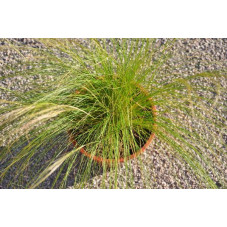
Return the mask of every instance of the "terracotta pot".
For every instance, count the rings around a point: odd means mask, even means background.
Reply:
[[[119,163],[121,163],[134,158],[136,157],[145,151],[146,149],[151,143],[155,136],[155,133],[152,133],[147,141],[142,148],[135,153],[129,156],[123,158],[119,158],[117,161]],[[81,148],[80,151],[82,154],[91,159],[92,159],[97,162],[101,164],[105,162],[105,163],[109,164],[117,162],[116,161],[115,159],[106,159],[99,156],[95,156],[90,154],[83,148]],[[156,121],[157,112],[156,110],[156,106],[152,105],[151,108],[152,113],[154,117],[154,121]],[[70,140],[75,147],[77,144],[77,143],[72,134],[73,133],[68,132],[70,139]],[[146,94],[148,94],[148,93],[143,87],[139,86],[140,90]],[[154,124],[154,128],[158,127],[156,126],[158,125]],[[153,98],[149,98],[150,101]]]

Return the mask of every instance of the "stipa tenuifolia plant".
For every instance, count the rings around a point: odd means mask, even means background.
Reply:
[[[21,55],[21,61],[15,66],[4,66],[11,70],[9,74],[0,76],[9,78],[18,75],[31,80],[29,89],[21,91],[14,91],[1,87],[2,91],[7,93],[7,98],[1,101],[0,120],[1,140],[1,177],[2,181],[10,174],[14,176],[9,184],[12,188],[12,181],[19,186],[32,188],[39,187],[48,177],[52,177],[52,187],[67,187],[68,177],[74,176],[74,187],[84,188],[89,187],[88,181],[95,175],[99,174],[103,177],[100,187],[135,187],[135,176],[132,162],[136,160],[139,167],[143,174],[144,187],[152,187],[152,179],[149,179],[149,173],[140,154],[151,144],[154,136],[169,148],[179,160],[186,162],[198,181],[204,184],[209,188],[217,188],[214,176],[224,186],[223,175],[215,169],[215,165],[221,162],[220,155],[221,150],[217,148],[213,142],[199,133],[189,124],[185,124],[184,117],[188,122],[199,120],[219,130],[224,128],[224,120],[217,117],[215,110],[218,100],[213,103],[199,93],[203,91],[214,91],[218,86],[218,78],[225,77],[226,73],[210,72],[184,77],[175,77],[166,73],[159,73],[165,62],[170,56],[174,40],[169,40],[159,48],[155,39],[116,39],[102,40],[90,39],[85,42],[75,39],[39,39],[40,48],[35,48],[24,46],[17,46],[9,40],[5,40],[9,47]],[[204,78],[210,78],[216,86],[212,87],[200,86],[196,81]],[[119,181],[119,169],[123,166],[125,173],[125,178]],[[24,49],[31,52],[31,57],[23,56]],[[218,161],[213,164],[211,157]],[[222,92],[219,86],[218,93]]]

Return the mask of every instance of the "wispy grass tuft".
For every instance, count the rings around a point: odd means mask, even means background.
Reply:
[[[217,188],[212,176],[216,176],[225,185],[220,174],[216,170],[211,160],[211,156],[216,158],[220,163],[220,151],[216,149],[215,144],[204,137],[189,125],[184,125],[182,118],[186,118],[191,121],[202,121],[220,130],[224,130],[225,119],[216,116],[215,108],[218,104],[218,96],[212,103],[200,94],[201,91],[210,90],[218,94],[222,92],[218,82],[219,78],[226,77],[226,72],[207,72],[182,78],[170,79],[169,75],[159,74],[159,70],[171,55],[171,49],[174,44],[175,40],[169,40],[161,47],[157,47],[155,39],[88,39],[86,45],[79,40],[71,39],[38,39],[42,48],[27,48],[33,53],[32,57],[23,59],[19,66],[15,64],[12,74],[0,76],[9,78],[18,75],[28,78],[39,75],[40,81],[33,80],[30,89],[16,92],[0,87],[3,91],[7,93],[9,98],[0,100],[0,145],[2,149],[0,155],[2,165],[1,172],[2,181],[9,171],[14,170],[16,179],[24,178],[26,171],[32,173],[25,187],[33,188],[37,187],[49,177],[54,174],[52,186],[64,188],[71,173],[75,176],[74,183],[75,187],[83,188],[94,174],[102,172],[104,188],[107,174],[113,176],[109,186],[114,188],[119,187],[119,181],[118,170],[120,165],[124,165],[127,173],[126,181],[133,187],[134,181],[133,169],[129,157],[136,154],[144,145],[152,134],[172,149],[177,157],[189,164],[191,170],[201,182],[205,183],[207,188]],[[217,86],[212,87],[200,86],[196,81],[204,78],[210,78]],[[9,45],[19,53],[28,47]],[[17,70],[22,66],[27,69],[22,71]],[[35,169],[36,165],[42,166],[39,170]],[[209,149],[210,153],[204,152],[204,148]],[[139,165],[143,170],[143,160]],[[149,188],[149,178],[145,182]],[[158,111],[153,111],[155,105]],[[125,162],[119,165],[120,160]]]

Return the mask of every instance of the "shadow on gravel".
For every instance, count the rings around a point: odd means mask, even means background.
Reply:
[[[60,150],[67,142],[67,135],[59,135],[45,147],[40,147],[38,152],[30,159],[28,168],[27,166],[22,174],[18,174],[18,170],[23,166],[23,160],[14,165],[10,168],[6,174],[0,181],[0,189],[23,189],[28,188],[30,184],[45,168],[50,162],[53,157],[61,157],[62,154],[72,151],[73,147],[74,146],[70,145],[61,152],[60,156],[56,156],[60,153],[55,150]],[[72,166],[68,175],[67,179],[65,180],[65,175],[69,169],[69,163],[65,163],[61,166],[41,184],[37,188],[41,189],[62,188],[68,188],[80,183],[83,179],[87,182],[92,178],[97,175],[102,174],[102,170],[101,166],[93,162],[91,164],[89,159],[80,153],[78,153],[75,158]],[[2,172],[6,167],[15,155],[22,151],[23,149],[29,143],[24,143],[16,148],[12,148],[11,155],[8,155],[0,164],[0,172]],[[0,147],[0,151],[3,152],[8,148],[5,147]],[[47,148],[49,152],[45,152]],[[89,168],[89,172],[85,171]],[[84,177],[86,176],[86,180]]]

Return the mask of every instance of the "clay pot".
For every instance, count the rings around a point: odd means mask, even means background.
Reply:
[[[119,158],[117,161],[118,163],[122,163],[128,160],[136,158],[138,156],[146,150],[151,143],[155,136],[155,133],[151,133],[150,137],[140,150],[137,151],[137,152],[126,157]],[[116,160],[114,159],[106,159],[99,156],[92,155],[89,153],[83,148],[81,148],[80,151],[82,154],[91,159],[101,164],[105,163],[104,162],[108,165],[109,165],[116,162]],[[157,112],[156,110],[156,106],[152,105],[151,108],[152,113],[154,117],[154,121],[156,121]],[[76,140],[75,139],[72,134],[73,133],[68,132],[70,139],[70,140],[75,147],[77,144]],[[146,94],[148,94],[148,93],[143,87],[139,86],[140,90]],[[158,126],[155,124],[152,126],[155,128]],[[148,99],[151,100],[152,98]]]

